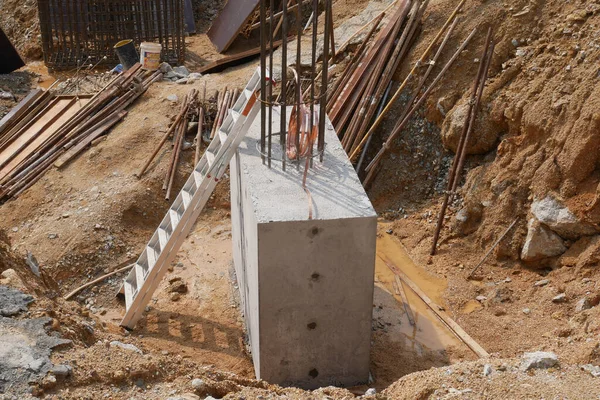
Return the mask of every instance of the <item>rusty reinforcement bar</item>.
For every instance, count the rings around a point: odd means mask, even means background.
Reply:
[[[131,39],[138,45],[144,41],[161,43],[163,49],[161,59],[170,63],[182,63],[185,55],[184,26],[184,9],[183,0],[38,0],[40,26],[45,63],[48,67],[56,70],[74,68],[83,65],[98,63],[113,66],[120,63],[112,47],[120,40]]]

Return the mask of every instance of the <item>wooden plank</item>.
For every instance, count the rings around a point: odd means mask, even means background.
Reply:
[[[59,128],[82,108],[90,99],[82,99],[78,102],[76,102],[63,112],[58,119],[33,140],[25,147],[7,164],[0,170],[0,180],[4,179],[11,172],[20,164],[38,150],[38,149],[44,142],[55,134]],[[66,99],[62,99],[63,102],[70,101]]]
[[[405,291],[398,275],[395,275],[395,283],[399,293],[397,293],[401,296],[406,314],[410,324],[415,327],[415,320],[414,315],[411,308]]]
[[[219,53],[226,51],[232,43],[237,37],[240,31],[247,23],[251,15],[259,4],[259,0],[228,0],[220,14],[216,17],[207,33],[207,35],[216,48]]]
[[[255,56],[260,53],[260,46],[252,49],[248,50],[235,54],[227,56],[209,63],[201,67],[197,72],[202,74],[219,72],[227,68],[243,63],[247,59]],[[281,44],[283,40],[279,40],[273,43],[273,47],[274,49],[278,48]]]
[[[18,120],[8,129],[0,140],[0,152],[4,150],[13,139],[19,135],[19,132],[29,128],[42,113],[46,111],[48,105],[55,97],[46,91],[31,108]]]
[[[62,100],[54,99],[42,113],[39,117],[38,116],[26,130],[20,132],[18,136],[0,153],[0,167],[2,167],[21,151],[29,142],[42,132],[50,125],[59,118],[61,112],[67,109],[71,100]]]
[[[28,95],[24,98],[7,114],[0,120],[0,136],[14,124],[29,108],[44,92],[42,89],[36,89],[31,91],[30,91]]]
[[[380,255],[378,255],[391,271],[395,274],[421,299],[448,328],[451,331],[476,354],[481,358],[489,358],[489,353],[484,349],[473,339],[452,319],[443,311],[443,308],[433,302],[411,279],[394,264]]]
[[[124,118],[127,113],[126,111],[122,111],[106,119],[104,123],[94,130],[76,145],[71,148],[57,160],[54,164],[57,168],[60,168],[77,156],[82,150],[94,140],[105,133],[109,129],[123,118]]]

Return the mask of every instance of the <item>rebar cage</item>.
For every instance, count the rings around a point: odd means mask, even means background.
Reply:
[[[328,77],[328,64],[330,60],[330,50],[334,53],[332,6],[332,0],[322,0],[323,12],[321,13],[320,0],[296,0],[296,6],[291,6],[291,0],[280,1],[282,10],[276,14],[277,4],[275,0],[260,0],[259,7],[261,58],[261,76],[269,76],[270,84],[263,79],[261,85],[261,133],[260,150],[264,163],[271,169],[273,159],[277,159],[272,141],[276,137],[281,148],[279,152],[283,170],[286,168],[286,162],[293,162],[299,168],[303,159],[306,166],[312,165],[312,160],[316,155],[322,162],[325,145],[326,100]],[[282,39],[280,61],[281,69],[279,83],[275,81],[274,61],[275,53],[274,41],[280,27]],[[288,62],[288,43],[295,44],[295,65],[292,69]],[[273,132],[273,108],[278,108],[280,126],[278,135]],[[310,49],[307,55],[306,66],[302,65],[303,36],[307,38],[304,45]],[[276,99],[272,88],[277,83],[280,87],[280,94]],[[317,72],[317,60],[322,59],[321,70]],[[304,15],[311,15],[304,26]],[[288,115],[287,106],[293,106],[292,112]],[[322,54],[318,48],[319,41],[322,46]],[[293,79],[288,76],[291,68]],[[312,149],[316,144],[316,152]]]
[[[125,39],[132,39],[138,46],[142,41],[159,42],[162,46],[161,60],[171,63],[182,63],[185,55],[184,26],[184,0],[38,0],[40,26],[45,65],[56,70],[78,67],[82,64],[95,64],[116,65],[119,61],[112,47],[118,42]]]

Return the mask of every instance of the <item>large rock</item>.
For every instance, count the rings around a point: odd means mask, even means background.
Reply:
[[[21,312],[27,311],[29,302],[30,303],[34,300],[33,297],[18,290],[8,287],[9,286],[0,285],[0,316],[12,316],[20,313]]]
[[[595,228],[591,224],[580,221],[569,209],[558,200],[548,194],[544,199],[535,201],[531,204],[531,210],[534,216],[540,221],[562,237],[568,239],[576,239],[582,236],[591,235],[597,233]]]
[[[476,117],[474,129],[470,137],[466,150],[467,154],[484,154],[493,149],[497,141],[502,128],[492,122],[492,120],[483,110],[479,110]],[[455,106],[448,114],[444,121],[441,134],[443,143],[445,147],[456,153],[461,134],[464,126],[468,111],[468,103],[464,101]]]
[[[534,218],[530,218],[528,226],[528,232],[521,254],[521,259],[528,262],[535,261],[539,261],[544,259],[561,255],[567,250],[560,236],[555,233],[541,224]]]
[[[526,371],[532,369],[545,369],[553,367],[559,364],[558,358],[556,354],[552,352],[544,352],[538,351],[536,352],[525,353],[522,357],[521,369]]]

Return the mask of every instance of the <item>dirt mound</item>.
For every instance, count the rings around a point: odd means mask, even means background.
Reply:
[[[37,8],[37,0],[0,0],[0,10],[3,10],[0,14],[0,26],[9,38],[21,56],[25,60],[37,60],[42,58],[42,53],[40,29]]]
[[[580,399],[598,397],[600,390],[594,377],[577,366],[564,366],[557,368],[525,371],[518,359],[496,359],[456,364],[449,367],[431,369],[406,376],[393,384],[383,392],[384,398],[397,399],[409,399],[414,400],[463,398],[467,399],[540,398],[554,398],[558,397]]]

